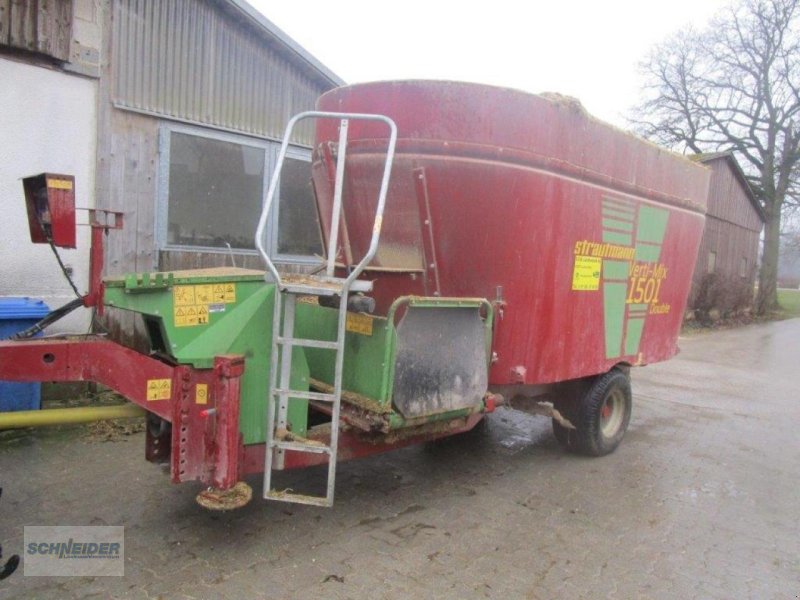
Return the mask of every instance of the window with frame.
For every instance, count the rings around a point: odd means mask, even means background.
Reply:
[[[707,273],[712,274],[715,272],[716,266],[716,252],[710,251],[708,255],[707,268]]]
[[[748,262],[746,257],[742,257],[740,263],[740,265],[739,274],[741,278],[746,278],[747,274]]]
[[[284,158],[279,185],[279,208],[275,236],[275,249],[278,256],[323,256],[321,228],[311,177],[310,161],[297,157],[288,156]]]
[[[161,167],[162,184],[159,212],[159,244],[161,248],[203,251],[222,251],[253,252],[255,248],[254,238],[263,200],[281,144],[269,141],[175,125],[162,128]],[[287,261],[306,262],[322,252],[320,227],[311,183],[310,150],[294,147],[287,153],[267,232],[266,246],[274,257]]]

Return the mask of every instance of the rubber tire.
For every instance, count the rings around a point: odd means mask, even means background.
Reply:
[[[555,420],[552,421],[554,435],[561,446],[570,452],[591,456],[604,456],[614,451],[621,443],[630,421],[632,410],[632,396],[629,376],[621,370],[616,368],[596,378],[584,394],[575,401],[558,407],[559,411],[575,426],[575,430],[567,429]],[[618,388],[623,394],[623,413],[621,425],[612,436],[606,436],[601,430],[601,410],[607,398]]]

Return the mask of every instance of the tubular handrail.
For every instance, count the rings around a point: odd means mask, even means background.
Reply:
[[[384,123],[390,128],[390,135],[381,183],[370,245],[366,253],[343,282],[343,288],[346,292],[376,254],[378,247],[386,198],[397,137],[397,127],[392,119],[384,115],[361,113],[343,113],[319,111],[307,111],[295,115],[288,123],[277,161],[263,205],[255,236],[255,245],[279,288],[281,287],[281,277],[275,265],[269,256],[264,246],[264,234],[293,129],[300,120],[311,118],[339,119],[341,123],[332,215],[327,258],[327,276],[332,277],[335,263],[338,241],[339,218],[342,210],[342,192],[348,124],[350,120],[360,120],[379,121]]]

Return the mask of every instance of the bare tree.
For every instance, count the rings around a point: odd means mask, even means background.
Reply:
[[[764,209],[766,220],[756,311],[762,314],[777,307],[777,275],[782,214],[790,204],[797,203],[800,190],[800,0],[741,0],[718,13],[705,31],[686,30],[656,46],[641,67],[645,77],[644,99],[636,109],[633,122],[638,132],[669,147],[697,152],[733,150],[748,176],[752,188]]]

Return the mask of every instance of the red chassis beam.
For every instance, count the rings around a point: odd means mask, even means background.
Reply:
[[[150,460],[161,460],[171,455],[171,475],[174,482],[198,480],[209,486],[226,490],[239,481],[239,456],[242,450],[238,424],[239,416],[240,378],[244,369],[244,358],[240,356],[216,356],[213,369],[197,369],[184,365],[172,365],[104,339],[89,336],[84,338],[16,341],[0,341],[0,380],[72,382],[77,381],[93,381],[109,387],[159,418],[148,417],[146,457]],[[164,421],[172,424],[172,428],[162,426]]]
[[[14,341],[0,341],[0,380],[72,382],[77,381],[93,381],[107,386],[148,411],[146,458],[155,462],[170,457],[172,482],[196,481],[221,490],[231,489],[243,475],[263,472],[265,444],[243,445],[239,430],[240,378],[244,371],[244,358],[240,356],[216,356],[213,369],[197,369],[184,365],[173,365],[102,338],[87,336],[81,338]],[[479,412],[454,422],[449,429],[434,428],[387,441],[354,431],[341,431],[338,458],[342,461],[383,452],[470,430],[485,416]],[[327,462],[327,456],[287,451],[284,468],[300,468]],[[309,436],[325,442],[330,440],[314,435],[313,429]]]

